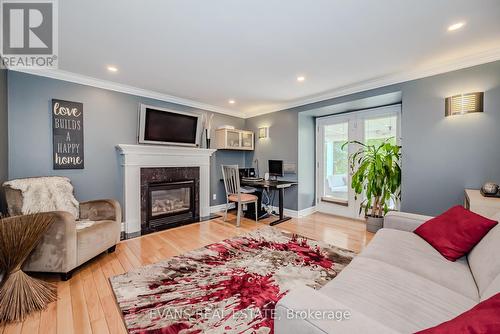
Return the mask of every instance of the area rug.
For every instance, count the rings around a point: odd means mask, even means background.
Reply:
[[[275,305],[293,287],[303,285],[318,289],[334,278],[355,257],[353,252],[299,236],[286,233],[272,227],[266,227],[256,231],[204,247],[164,261],[135,269],[125,274],[113,277],[110,281],[129,333],[195,334],[200,333],[273,333],[273,318]]]

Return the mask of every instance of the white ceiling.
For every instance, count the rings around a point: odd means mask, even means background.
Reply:
[[[422,75],[434,68],[465,65],[486,55],[487,60],[500,58],[500,0],[417,0],[413,1],[391,0],[238,0],[175,0],[122,1],[100,0],[60,0],[59,5],[59,66],[61,70],[203,103],[213,109],[248,116],[277,110],[333,96],[361,83],[384,83],[385,78],[405,78],[402,74],[421,70]],[[447,32],[447,26],[458,21],[466,21],[466,26],[457,32]],[[112,64],[120,70],[116,73],[109,73],[105,67]],[[304,75],[307,79],[302,84],[296,81],[297,75]],[[236,99],[236,105],[228,105],[228,99]]]

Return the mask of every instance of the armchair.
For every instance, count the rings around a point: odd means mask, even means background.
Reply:
[[[98,200],[79,203],[79,218],[66,211],[49,211],[55,216],[55,220],[25,263],[22,270],[30,272],[42,272],[61,273],[61,280],[68,280],[71,276],[74,269],[105,251],[113,252],[120,239],[121,225],[121,209],[118,202],[110,199]],[[23,203],[24,199],[23,192],[7,182],[3,184],[10,216],[26,214],[23,210]],[[63,182],[71,182],[65,178]],[[23,180],[37,180],[37,178]]]

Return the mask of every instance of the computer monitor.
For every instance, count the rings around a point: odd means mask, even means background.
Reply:
[[[284,176],[283,165],[283,161],[281,160],[270,160],[268,161],[269,165],[269,175],[272,176],[278,177],[278,176],[282,177]]]

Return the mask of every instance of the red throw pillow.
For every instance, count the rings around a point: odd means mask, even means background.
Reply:
[[[497,222],[484,217],[470,211],[461,206],[455,206],[444,213],[422,224],[414,232],[428,242],[448,260],[454,261],[471,251],[474,246],[487,234],[490,229],[497,225]]]
[[[416,334],[493,334],[500,333],[500,292],[492,297],[479,303],[471,309],[461,314],[453,319],[431,328],[417,332]]]

